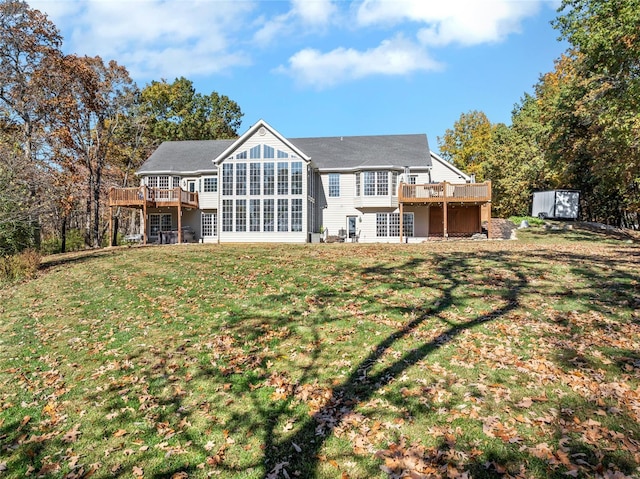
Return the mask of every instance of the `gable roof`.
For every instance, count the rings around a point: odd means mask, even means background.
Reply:
[[[300,150],[288,140],[281,135],[278,131],[271,127],[268,123],[261,119],[256,123],[250,129],[241,136],[214,160],[216,163],[220,163],[230,156],[233,152],[242,146],[246,141],[252,137],[262,128],[261,134],[264,135],[266,129],[278,140],[293,150],[300,157],[307,161],[310,159],[306,153]]]
[[[175,141],[163,142],[144,163],[138,170],[136,174],[163,174],[178,173],[182,174],[195,173],[217,172],[217,167],[212,161],[232,145],[237,140],[192,140],[190,141]]]
[[[413,135],[391,135],[336,137],[302,138],[289,139],[292,143],[309,155],[315,166],[322,170],[333,170],[383,167],[387,168],[422,167],[427,168],[431,166],[429,146],[426,134],[415,134]]]
[[[389,168],[402,169],[406,167],[427,169],[431,167],[431,155],[426,134],[361,136],[302,138],[286,139],[261,119],[237,140],[226,140],[173,141],[162,143],[138,170],[136,174],[198,174],[218,171],[216,161],[222,161],[262,127],[267,128],[284,143],[300,153],[301,158],[311,161],[317,169],[327,171],[352,170],[372,168]]]

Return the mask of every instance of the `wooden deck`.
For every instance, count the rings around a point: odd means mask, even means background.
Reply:
[[[167,189],[151,188],[144,186],[132,188],[111,188],[109,192],[108,203],[110,207],[120,206],[134,208],[143,208],[167,206],[193,208],[198,208],[198,193],[185,191],[180,188]]]
[[[413,203],[417,204],[424,203],[474,203],[479,204],[486,203],[491,201],[491,181],[483,183],[452,184],[447,182],[430,184],[410,184],[400,183],[398,202],[405,203]]]
[[[400,183],[399,188],[398,200],[400,212],[400,242],[403,242],[402,232],[403,228],[403,215],[404,207],[410,205],[437,205],[437,209],[432,212],[433,217],[430,221],[437,236],[449,237],[449,233],[455,235],[457,234],[482,231],[482,216],[486,215],[490,220],[491,214],[491,181],[476,183],[452,184],[447,182],[428,184],[410,184]],[[487,229],[488,236],[492,233],[489,219]],[[461,206],[467,207],[468,211],[459,212]],[[449,212],[450,208],[454,208],[459,205],[457,210]]]

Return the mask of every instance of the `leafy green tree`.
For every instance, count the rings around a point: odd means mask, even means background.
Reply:
[[[571,180],[584,191],[586,213],[593,219],[625,226],[640,226],[640,95],[640,36],[637,29],[640,24],[640,0],[612,0],[605,2],[593,0],[563,0],[555,26],[573,46],[561,65],[564,69],[558,77],[563,82],[555,84],[552,77],[544,78],[542,86],[547,94],[545,101],[554,133],[550,150],[552,157],[567,164],[565,170],[572,174]],[[550,89],[554,95],[547,95]]]
[[[492,141],[487,151],[487,160],[483,166],[485,178],[492,180],[493,200],[492,208],[497,216],[506,217],[516,215],[526,215],[530,213],[531,198],[532,192],[555,187],[557,183],[557,175],[546,158],[543,146],[545,128],[540,118],[537,100],[530,95],[525,95],[521,102],[513,111],[511,127],[501,124],[495,126]]]
[[[483,112],[474,110],[467,113],[463,113],[454,124],[453,129],[447,129],[442,137],[438,137],[439,150],[442,156],[456,166],[469,174],[475,175],[477,181],[484,181],[484,175],[483,165],[487,159],[487,153],[491,140],[493,128],[491,123]]]
[[[207,96],[196,92],[192,82],[186,78],[182,77],[169,84],[166,80],[154,81],[142,89],[140,96],[140,113],[148,118],[146,135],[157,145],[163,141],[178,140],[198,140],[236,138],[241,123],[242,113],[237,103],[231,100],[226,96],[213,92]]]

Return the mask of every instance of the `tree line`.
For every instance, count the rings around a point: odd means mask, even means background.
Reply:
[[[530,212],[532,192],[560,188],[575,189],[581,192],[581,215],[584,220],[600,222],[621,227],[640,229],[640,0],[563,0],[553,25],[571,48],[555,61],[554,70],[542,75],[531,93],[525,94],[513,110],[510,125],[492,124],[482,111],[472,111],[462,114],[451,129],[438,139],[441,155],[459,167],[475,175],[478,182],[489,178],[493,185],[493,210],[497,216],[526,215]]]
[[[79,233],[83,247],[98,247],[104,242],[107,228],[105,198],[111,186],[128,186],[136,183],[132,173],[163,140],[235,138],[241,123],[242,111],[236,102],[215,92],[205,95],[196,92],[192,82],[184,77],[170,83],[163,79],[139,88],[130,77],[126,68],[113,61],[106,62],[101,58],[62,53],[63,40],[57,27],[42,13],[20,0],[0,0],[0,256],[12,254],[31,247],[39,248],[41,239],[60,239],[58,250],[66,250],[67,231]]]

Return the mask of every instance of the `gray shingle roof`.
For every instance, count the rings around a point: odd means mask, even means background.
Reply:
[[[376,167],[431,167],[430,151],[426,134],[414,134],[412,135],[392,135],[306,138],[287,139],[296,147],[311,157],[312,163],[321,170]],[[162,173],[192,173],[216,171],[213,160],[233,144],[235,140],[206,140],[202,141],[186,141],[164,142],[157,149],[138,170],[139,174]]]
[[[163,142],[145,162],[139,169],[137,173],[185,173],[208,172],[217,171],[217,166],[213,164],[213,160],[232,144],[236,140],[200,140],[196,141],[177,141]]]
[[[313,163],[321,169],[392,166],[401,168],[407,166],[431,166],[430,153],[426,134],[415,134],[413,135],[393,135],[307,138],[288,139],[290,142],[310,156]]]

